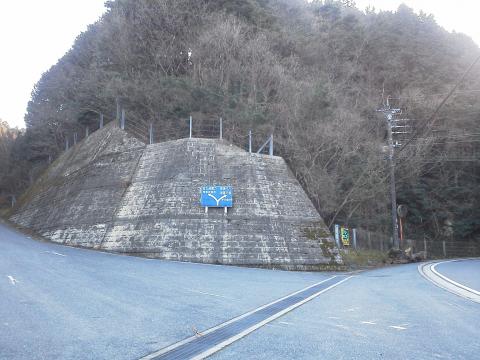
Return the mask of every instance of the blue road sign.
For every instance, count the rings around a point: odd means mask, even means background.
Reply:
[[[233,201],[233,194],[231,186],[206,186],[202,188],[201,195],[201,206],[206,207],[232,207]]]

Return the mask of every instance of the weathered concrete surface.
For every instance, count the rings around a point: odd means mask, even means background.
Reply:
[[[331,251],[332,239],[321,218],[282,158],[248,153],[223,141],[214,139],[182,139],[147,146],[118,128],[109,126],[93,134],[85,141],[63,154],[24,197],[11,219],[19,225],[33,229],[53,241],[63,243],[159,258],[198,262],[277,267],[292,269],[313,269],[336,262],[335,251]],[[207,185],[233,185],[234,205],[225,216],[222,209],[211,208],[206,215],[199,202],[201,187]]]

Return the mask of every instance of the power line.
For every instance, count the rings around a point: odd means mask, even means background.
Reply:
[[[423,100],[418,98],[422,98],[435,97],[440,97],[448,95],[448,93],[438,93],[436,94],[420,94],[413,96],[406,96],[392,97],[389,99],[396,100],[407,100],[414,99]],[[470,89],[466,90],[457,90],[456,93],[473,93],[480,92],[480,89]]]
[[[436,121],[436,116],[440,110],[450,97],[460,85],[464,80],[468,74],[480,59],[480,54],[464,73],[459,80],[447,95],[436,108],[423,127],[415,130],[412,136],[398,151],[399,154],[404,148],[408,144],[409,144],[420,131],[420,130],[431,129],[433,125]]]

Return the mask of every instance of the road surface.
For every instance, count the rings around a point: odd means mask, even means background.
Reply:
[[[264,313],[268,321],[212,355],[212,359],[465,359],[480,358],[480,305],[440,288],[420,275],[416,264],[386,268],[357,274],[340,274],[279,271],[151,260],[67,247],[33,240],[0,223],[0,359],[139,359],[188,337],[206,339],[209,335],[205,330],[269,303],[274,304],[252,314]],[[439,264],[436,269],[476,287],[480,272],[478,259],[453,265]],[[278,302],[276,300],[303,289],[307,289]]]

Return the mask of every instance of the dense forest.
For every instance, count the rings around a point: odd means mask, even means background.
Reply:
[[[25,132],[5,136],[13,131],[6,129],[0,136],[0,193],[19,196],[64,149],[66,138],[88,126],[95,129],[100,112],[108,122],[116,117],[118,102],[125,110],[128,118],[142,130],[142,124],[152,123],[164,139],[182,136],[188,115],[200,120],[224,118],[229,140],[244,147],[244,137],[251,128],[261,142],[273,131],[276,154],[284,157],[329,226],[339,223],[387,234],[391,232],[388,164],[386,151],[387,129],[384,115],[376,110],[387,102],[402,111],[406,133],[398,136],[396,177],[398,203],[409,206],[406,233],[407,238],[453,239],[480,241],[480,130],[480,62],[473,66],[461,82],[462,76],[480,54],[480,50],[471,39],[462,34],[448,32],[437,24],[432,16],[424,13],[416,14],[404,4],[394,12],[379,12],[372,8],[361,11],[350,1],[252,0],[117,0],[106,2],[107,12],[76,39],[72,48],[36,83],[27,111]],[[441,107],[437,108],[456,84],[458,88]]]

